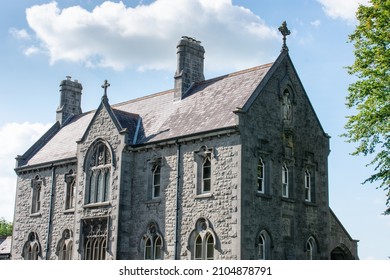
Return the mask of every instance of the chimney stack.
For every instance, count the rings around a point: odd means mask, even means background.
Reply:
[[[60,104],[56,111],[57,115],[56,116],[56,120],[62,125],[71,117],[82,113],[81,106],[82,85],[76,80],[72,81],[70,76],[67,76],[66,79],[61,82],[60,87]]]
[[[174,94],[174,101],[180,100],[183,98],[186,92],[190,87],[192,83],[200,82],[204,80],[204,56],[205,50],[200,44],[201,42],[187,36],[183,36],[178,43],[177,48],[177,69],[174,77],[175,81]]]

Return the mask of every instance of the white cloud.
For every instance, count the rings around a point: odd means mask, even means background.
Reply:
[[[12,221],[14,209],[16,186],[16,176],[14,172],[15,162],[15,158],[18,154],[22,154],[40,137],[48,130],[51,125],[49,124],[31,123],[25,122],[27,123],[8,123],[1,127],[0,128],[0,136],[2,147],[8,147],[5,149],[0,149],[0,189],[2,194],[0,197],[0,217],[4,217],[8,221]]]
[[[30,56],[36,54],[40,52],[40,49],[38,47],[34,46],[31,46],[29,47],[25,49],[24,48],[23,54],[27,56]]]
[[[14,37],[18,39],[22,39],[27,40],[31,39],[30,35],[28,33],[25,29],[19,29],[21,30],[14,28],[10,28],[9,31],[10,34]]]
[[[358,8],[359,4],[366,5],[369,3],[369,0],[317,0],[322,6],[325,13],[330,17],[334,19],[340,19],[345,20],[351,23],[355,22],[356,20],[355,14]]]
[[[42,51],[49,54],[51,64],[61,60],[77,62],[81,62],[90,67],[109,67],[119,70],[129,67],[134,67],[141,70],[154,69],[167,69],[171,70],[175,68],[176,44],[182,35],[190,36],[202,41],[206,51],[206,66],[221,69],[232,65],[236,68],[246,67],[261,62],[267,62],[277,55],[274,50],[281,44],[276,27],[270,27],[259,17],[249,10],[232,4],[231,0],[186,0],[156,0],[150,4],[128,7],[122,2],[116,3],[107,1],[90,11],[77,6],[60,9],[56,2],[33,6],[27,9],[27,19],[28,23],[43,47]]]
[[[310,22],[311,25],[315,27],[319,27],[321,25],[321,21],[320,20],[317,20]]]

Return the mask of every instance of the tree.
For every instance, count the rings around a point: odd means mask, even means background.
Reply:
[[[355,30],[349,37],[349,42],[353,42],[355,60],[353,64],[347,68],[350,75],[356,75],[357,81],[349,86],[346,105],[350,109],[354,109],[355,114],[348,117],[345,127],[347,131],[344,136],[348,138],[348,142],[358,143],[352,155],[372,155],[374,159],[366,165],[374,165],[374,173],[363,182],[377,182],[381,185],[377,188],[382,188],[386,193],[387,197],[385,214],[390,214],[390,91],[390,52],[389,48],[390,38],[390,0],[372,0],[367,6],[360,5],[356,14],[358,22]]]
[[[12,227],[13,227],[12,223],[8,222],[3,218],[0,218],[0,236],[8,236],[12,235]]]

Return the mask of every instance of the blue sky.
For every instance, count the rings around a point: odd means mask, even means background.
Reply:
[[[355,144],[348,144],[340,135],[344,132],[345,116],[353,113],[344,106],[348,86],[354,79],[347,74],[345,67],[353,63],[353,45],[347,42],[349,34],[353,32],[355,23],[354,14],[359,0],[257,0],[159,0],[151,1],[127,0],[120,2],[79,0],[57,1],[26,0],[3,2],[0,11],[0,62],[1,101],[0,106],[0,186],[2,193],[0,200],[0,216],[12,222],[15,196],[16,177],[13,171],[16,155],[24,153],[45,130],[55,122],[55,114],[59,101],[59,84],[68,74],[83,84],[82,108],[84,112],[95,109],[99,104],[102,93],[101,85],[106,78],[111,84],[108,94],[111,105],[120,102],[172,88],[176,61],[176,44],[183,34],[200,40],[205,48],[205,79],[273,61],[280,52],[282,41],[278,28],[285,19],[291,32],[287,40],[291,58],[325,131],[331,136],[331,153],[329,157],[329,177],[330,205],[352,237],[359,240],[359,254],[361,259],[387,259],[390,254],[390,217],[381,215],[385,207],[385,192],[376,188],[379,184],[361,184],[373,171],[373,167],[365,167],[370,158],[350,156]]]

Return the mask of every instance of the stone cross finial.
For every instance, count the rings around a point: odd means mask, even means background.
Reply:
[[[104,96],[107,96],[107,89],[110,85],[106,79],[104,83],[101,87],[104,88]]]
[[[278,30],[280,31],[283,36],[283,42],[282,51],[287,50],[288,52],[288,48],[286,44],[286,36],[290,35],[291,33],[289,29],[287,27],[286,21],[284,21],[281,26],[280,26]]]

